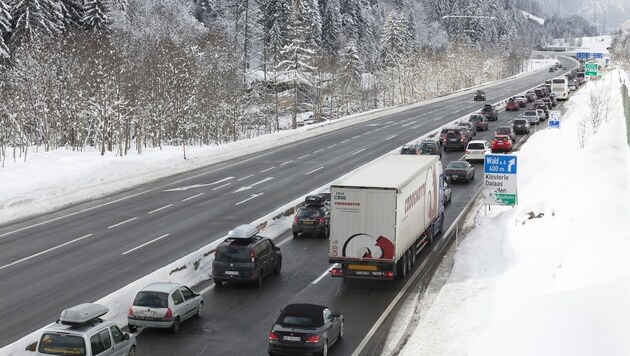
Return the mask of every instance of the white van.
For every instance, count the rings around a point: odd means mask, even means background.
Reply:
[[[570,92],[568,80],[566,76],[561,76],[563,77],[558,77],[553,79],[551,85],[551,92],[555,94],[557,100],[567,100]]]
[[[134,336],[124,332],[112,321],[104,320],[99,318],[110,311],[107,307],[99,304],[85,303],[63,310],[59,320],[45,328],[40,339],[37,344],[35,355],[42,356],[52,355],[61,356],[73,355],[80,356],[136,356],[136,340]]]

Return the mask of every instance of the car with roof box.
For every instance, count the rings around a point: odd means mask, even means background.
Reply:
[[[101,304],[85,303],[79,305],[63,310],[59,319],[54,323],[44,327],[41,335],[35,347],[35,356],[42,356],[49,355],[62,356],[72,355],[81,356],[136,356],[136,337],[125,332],[113,321],[100,318],[109,312],[109,308]]]
[[[442,147],[434,140],[430,139],[426,139],[421,142],[419,146],[420,154],[423,155],[436,155],[440,157],[441,160],[442,156]]]
[[[204,304],[201,295],[193,291],[188,287],[180,283],[168,282],[156,282],[148,285],[141,289],[135,296],[131,306],[128,309],[128,313],[127,317],[129,330],[133,332],[139,327],[168,329],[175,334],[180,331],[181,323],[193,317],[202,318]]]
[[[229,231],[226,239],[217,246],[211,272],[212,277],[216,286],[221,287],[224,282],[253,283],[262,287],[264,277],[271,274],[280,274],[282,266],[282,254],[279,247],[275,245],[272,240],[258,235],[259,231],[256,227],[246,224],[238,226],[234,229]]]
[[[324,237],[330,237],[330,210],[329,205],[324,203],[323,199],[318,195],[310,195],[305,198],[304,206],[298,208],[294,217],[292,227],[292,233],[294,238],[296,238],[301,234],[307,234]]]
[[[471,114],[469,117],[468,121],[472,123],[478,131],[484,131],[488,130],[488,122],[487,118],[483,115],[479,114]]]
[[[497,121],[498,119],[498,112],[493,104],[485,104],[484,106],[479,113],[485,116],[490,121]]]

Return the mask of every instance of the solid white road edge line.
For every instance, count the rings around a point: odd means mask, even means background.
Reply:
[[[126,223],[137,219],[137,217],[136,217],[129,219],[113,225],[109,226],[108,229],[109,229],[122,225]]]
[[[312,282],[310,283],[313,284],[313,285],[318,283],[318,282],[329,274],[331,270],[333,265],[331,265],[316,279]]]
[[[148,212],[147,214],[151,214],[170,207],[174,205],[172,204],[167,205],[162,207]]]
[[[127,254],[143,247],[154,242],[166,237],[170,235],[169,234],[165,234],[155,239],[149,241],[136,247],[131,249],[127,251],[122,253],[122,255],[126,255]]]
[[[9,264],[0,267],[0,271],[1,270],[14,265],[25,261],[49,252],[65,246],[75,242],[86,238],[92,236],[92,234],[88,234],[83,236],[54,247],[48,249],[32,255],[13,262]]]
[[[183,199],[182,202],[190,200],[195,198],[204,194],[205,193],[200,193],[195,195],[194,195],[190,197]]]

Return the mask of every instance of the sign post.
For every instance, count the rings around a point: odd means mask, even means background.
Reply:
[[[484,204],[489,205],[497,205],[512,206],[517,204],[517,156],[513,155],[498,155],[490,154],[485,156],[484,161]]]
[[[550,117],[548,121],[548,127],[551,128],[555,128],[560,129],[560,124],[561,112],[556,110],[552,111],[550,111]]]

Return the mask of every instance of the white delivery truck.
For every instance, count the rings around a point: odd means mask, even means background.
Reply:
[[[432,243],[434,236],[442,230],[444,206],[444,177],[439,156],[431,155],[387,155],[358,169],[331,186],[331,225],[329,255],[329,262],[335,264],[331,270],[332,276],[355,278],[384,279],[404,278],[415,263],[417,254],[426,245]]]

